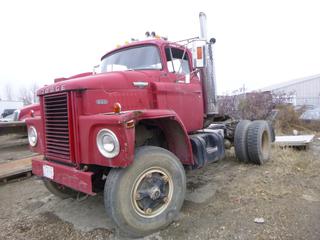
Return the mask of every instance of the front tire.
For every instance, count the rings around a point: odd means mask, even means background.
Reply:
[[[186,180],[184,168],[178,158],[172,153],[162,148],[150,146],[136,148],[134,163],[123,169],[112,169],[108,176],[105,184],[104,197],[105,207],[108,215],[110,216],[121,232],[133,237],[139,237],[144,236],[165,227],[171,223],[178,214],[182,206],[184,200],[186,189]]]
[[[57,196],[62,199],[72,198],[76,198],[78,193],[78,192],[70,188],[57,183],[45,178],[44,177],[43,182],[45,187],[53,194]]]

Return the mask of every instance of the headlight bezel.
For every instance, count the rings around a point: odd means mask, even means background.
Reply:
[[[29,144],[31,147],[35,147],[37,145],[38,141],[38,134],[36,128],[34,126],[30,126],[28,129],[28,140]],[[35,134],[34,135],[33,137],[35,138],[34,142],[32,139],[31,133]]]
[[[97,134],[96,139],[96,143],[99,151],[104,157],[109,158],[113,158],[120,154],[120,144],[118,139],[115,133],[109,129],[103,128]],[[111,151],[107,151],[104,146],[103,141],[106,136],[110,136],[113,141],[114,147]]]

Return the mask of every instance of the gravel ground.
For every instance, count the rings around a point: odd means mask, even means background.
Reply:
[[[145,238],[150,240],[169,239],[291,239],[299,239],[320,240],[320,141],[316,141],[308,151],[296,151],[289,149],[282,150],[277,148],[273,149],[272,159],[263,166],[238,163],[230,151],[226,158],[203,169],[187,172],[188,191],[182,211],[178,219],[167,228]],[[80,201],[70,199],[61,200],[49,193],[38,178],[34,177],[25,180],[13,182],[0,186],[0,240],[33,239],[123,239],[117,232],[111,222],[106,216],[103,205],[103,196],[99,195]],[[263,218],[264,223],[255,223],[255,218]]]

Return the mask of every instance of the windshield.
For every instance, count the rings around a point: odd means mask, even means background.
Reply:
[[[148,69],[159,70],[163,68],[161,62],[159,52],[156,46],[149,46],[142,46],[138,47],[130,48],[113,53],[103,58],[101,64],[101,72],[123,71],[128,70],[139,70]]]

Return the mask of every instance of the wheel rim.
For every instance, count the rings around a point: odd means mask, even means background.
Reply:
[[[132,203],[134,211],[139,215],[146,218],[152,218],[157,216],[166,210],[172,199],[173,191],[173,182],[171,176],[165,169],[158,167],[154,167],[146,170],[138,176],[133,185],[131,196]]]

